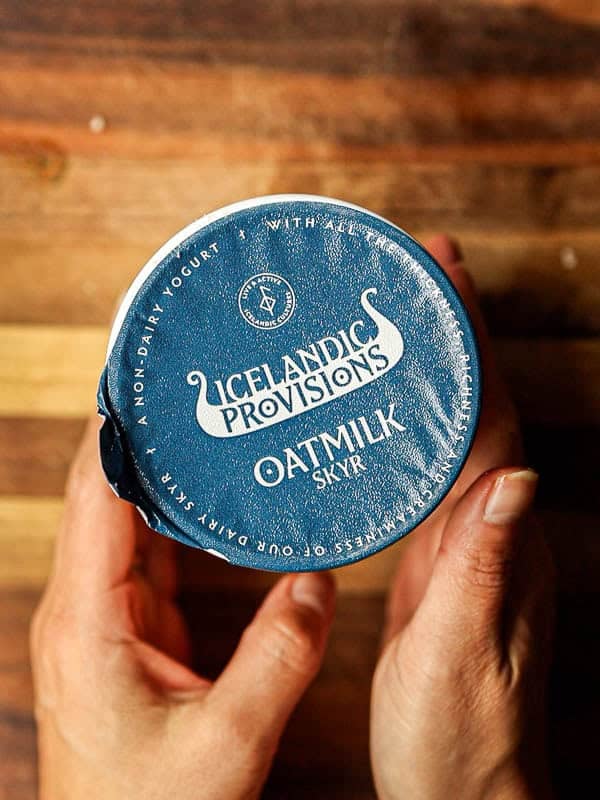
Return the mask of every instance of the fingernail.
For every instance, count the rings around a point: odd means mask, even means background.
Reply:
[[[538,475],[533,469],[525,469],[506,474],[496,479],[487,499],[483,516],[484,521],[490,524],[503,525],[514,523],[530,508],[534,497],[538,479]]]
[[[291,590],[291,594],[293,599],[297,604],[309,607],[314,610],[322,616],[326,616],[329,606],[329,600],[331,593],[331,578],[323,574],[305,573],[296,577],[293,582]]]

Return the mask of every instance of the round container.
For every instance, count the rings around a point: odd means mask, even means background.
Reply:
[[[98,393],[99,412],[106,417],[101,432],[101,458],[109,482],[119,496],[135,504],[153,530],[241,565],[274,571],[301,571],[337,567],[373,554],[410,532],[436,508],[456,479],[470,450],[479,414],[481,388],[477,345],[465,308],[440,267],[414,239],[390,222],[364,209],[339,200],[309,195],[276,195],[236,203],[193,222],[164,245],[143,268],[130,287],[114,321]]]

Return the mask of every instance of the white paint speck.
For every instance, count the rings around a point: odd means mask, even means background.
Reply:
[[[106,126],[106,121],[105,117],[99,114],[95,114],[89,121],[89,128],[92,133],[97,134],[101,133],[105,130]]]
[[[575,269],[578,264],[578,258],[576,252],[573,247],[569,246],[563,246],[560,251],[560,261],[563,268],[570,271]]]

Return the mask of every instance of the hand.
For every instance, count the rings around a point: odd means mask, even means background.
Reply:
[[[40,800],[118,800],[138,798],[228,800],[259,797],[285,723],[320,665],[334,610],[334,585],[327,573],[283,577],[273,588],[243,636],[228,666],[213,685],[189,668],[189,642],[182,617],[175,604],[176,576],[174,556],[175,542],[149,531],[133,507],[113,495],[100,470],[98,451],[98,418],[91,421],[68,481],[65,510],[50,581],[31,625],[31,643],[38,735]]]
[[[451,800],[517,800],[550,796],[544,737],[544,694],[551,643],[553,566],[537,520],[529,513],[538,475],[522,467],[523,457],[515,411],[497,370],[471,282],[455,245],[445,237],[436,237],[429,248],[455,284],[469,310],[477,332],[483,360],[484,394],[480,423],[473,450],[455,486],[432,516],[409,538],[389,597],[383,649],[373,680],[371,724],[371,758],[379,800]]]

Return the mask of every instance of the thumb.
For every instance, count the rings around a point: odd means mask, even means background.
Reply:
[[[304,573],[283,577],[271,591],[244,634],[231,660],[213,687],[210,698],[220,719],[231,721],[239,735],[251,746],[258,746],[270,758],[273,754],[288,718],[320,667],[334,613],[335,597],[335,583],[329,573]]]
[[[438,643],[445,648],[464,647],[465,643],[501,637],[502,619],[513,565],[518,549],[524,519],[533,502],[538,476],[532,469],[502,468],[485,473],[470,487],[454,508],[446,524],[425,595],[411,623],[429,633],[435,632]]]

